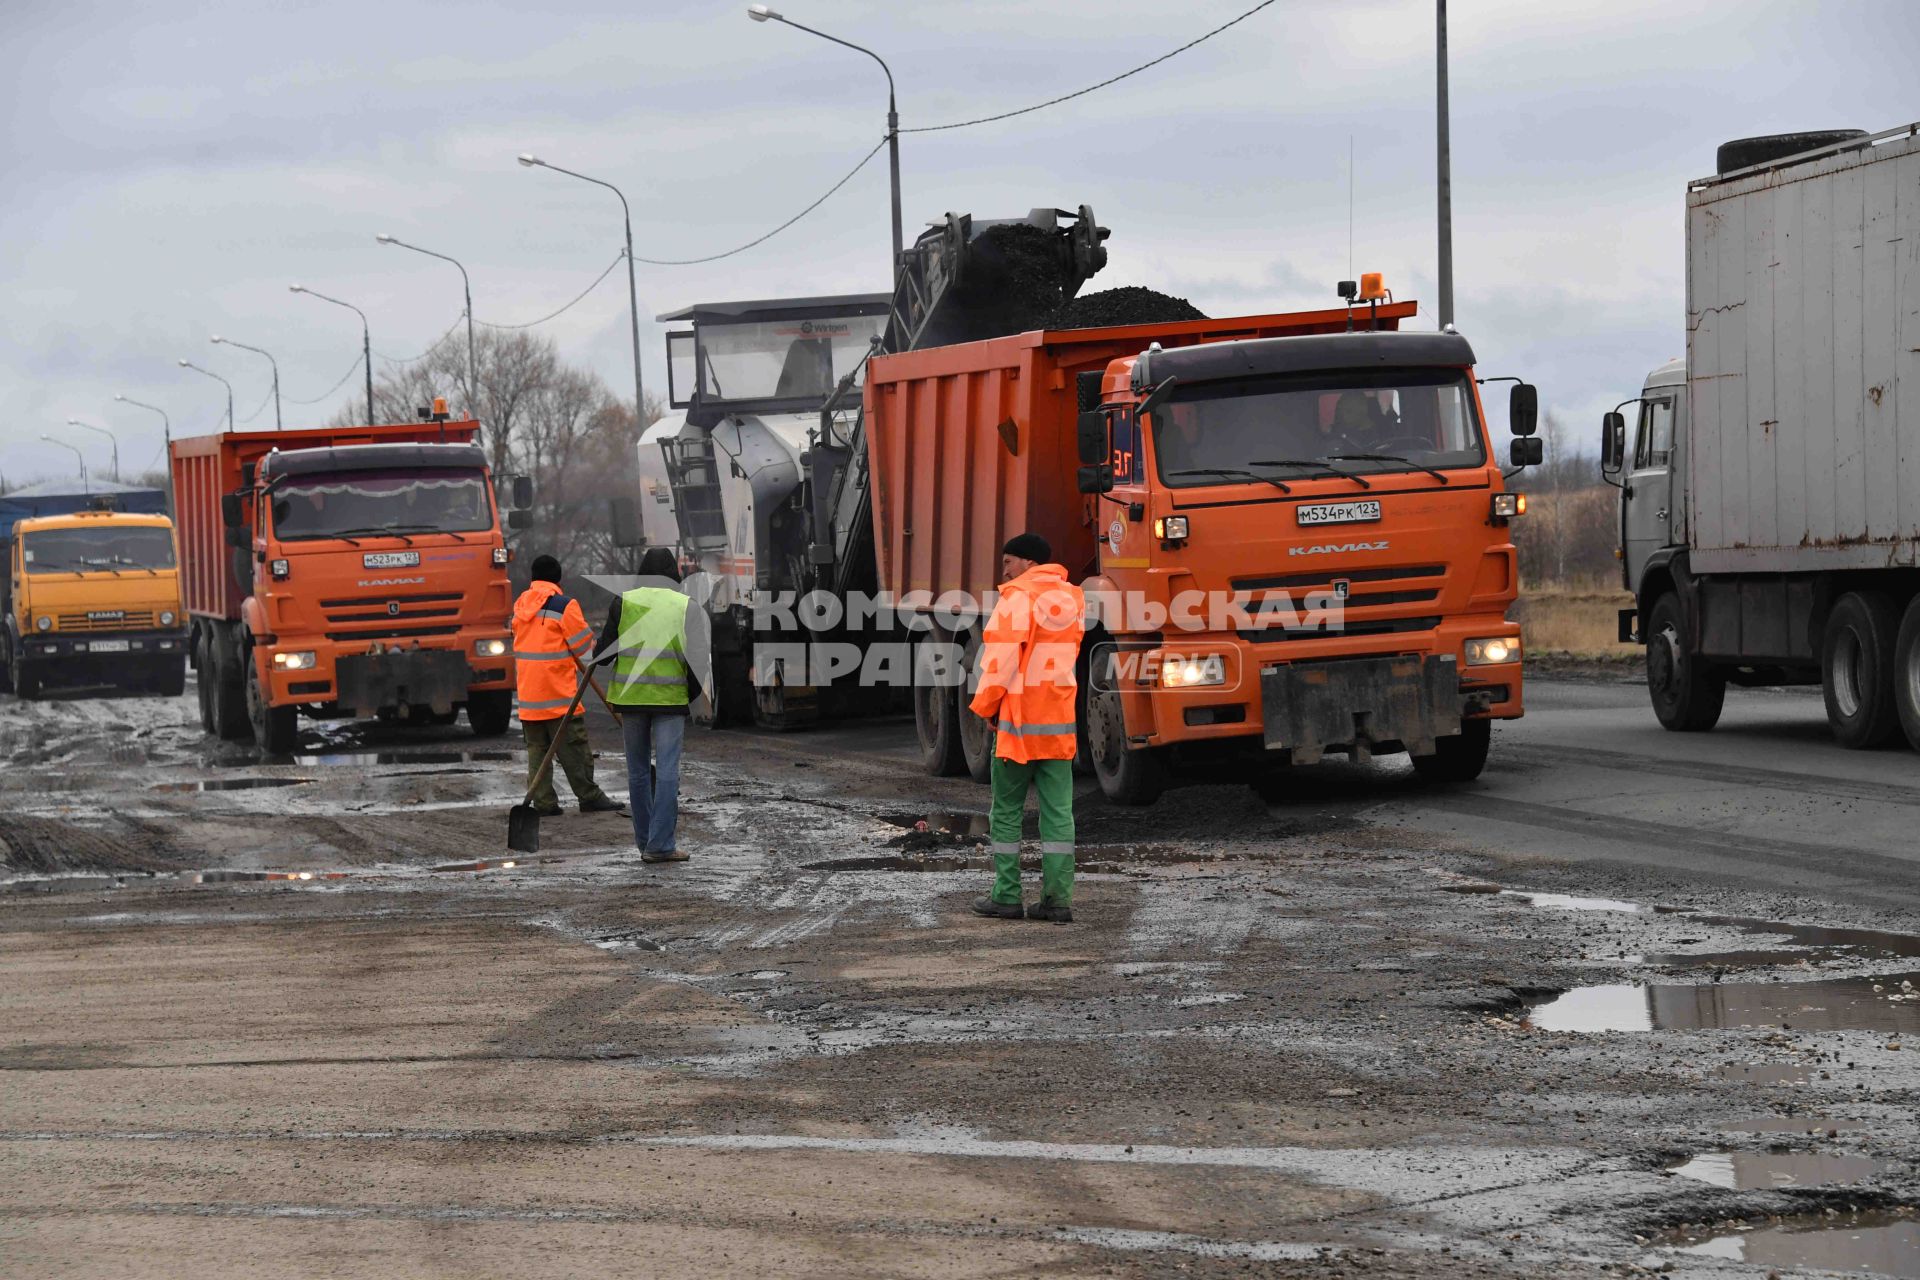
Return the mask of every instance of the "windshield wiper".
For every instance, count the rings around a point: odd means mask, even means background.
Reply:
[[[1406,456],[1380,453],[1344,453],[1328,456],[1335,460],[1383,461],[1402,463],[1430,474],[1444,484],[1450,483],[1449,477],[1438,469],[1428,465],[1419,463]]]
[[[113,568],[110,561],[98,561],[89,559],[85,557],[75,557],[72,563],[77,567],[77,571],[83,573],[102,570],[113,573],[117,577],[122,576],[118,570]]]
[[[358,542],[353,535],[368,536],[388,536],[401,538],[407,545],[412,546],[412,539],[401,533],[385,528],[357,528],[341,531],[331,531],[320,536],[343,538],[359,546]]]
[[[1316,468],[1329,474],[1354,481],[1363,488],[1372,488],[1371,483],[1356,473],[1334,466],[1323,460],[1275,459],[1271,460],[1253,460],[1251,465],[1264,466],[1294,466]]]
[[[1201,468],[1179,470],[1166,473],[1170,477],[1210,475],[1225,476],[1239,476],[1262,481],[1273,485],[1285,493],[1291,493],[1291,487],[1284,481],[1276,477],[1263,475],[1243,469],[1233,468]]]

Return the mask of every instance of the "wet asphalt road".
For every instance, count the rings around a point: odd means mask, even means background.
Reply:
[[[1083,781],[1076,806],[1084,868],[1072,928],[978,921],[965,906],[985,885],[979,785],[920,775],[908,721],[691,737],[680,867],[638,866],[621,818],[571,814],[543,823],[543,857],[504,865],[504,814],[521,784],[514,740],[477,740],[463,727],[324,726],[281,761],[201,738],[188,699],[69,698],[0,710],[0,1271],[7,1275],[959,1275],[1594,1276],[1670,1268],[1681,1277],[1759,1277],[1816,1263],[1919,1276],[1920,912],[1904,823],[1917,756],[1843,753],[1825,741],[1817,697],[1733,692],[1723,731],[1686,739],[1660,731],[1633,683],[1535,679],[1528,720],[1500,728],[1488,775],[1466,788],[1424,786],[1401,759],[1323,766],[1262,784],[1201,777],[1144,811],[1112,808]],[[602,783],[620,790],[613,725],[594,717]]]

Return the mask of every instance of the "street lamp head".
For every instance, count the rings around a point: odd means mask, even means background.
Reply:
[[[306,292],[303,285],[297,283],[289,284],[289,292],[302,293]]]
[[[377,233],[376,240],[380,243],[394,243],[394,238],[386,233]]]
[[[517,158],[519,164],[525,167],[535,167],[544,165],[544,161],[530,153],[522,153]]]
[[[190,362],[186,359],[182,358],[177,360],[177,364],[181,367],[190,367]]]
[[[220,334],[212,334],[210,340],[213,344],[221,344],[225,342],[225,340]]]
[[[770,20],[783,20],[783,15],[770,9],[767,5],[755,4],[748,7],[749,17],[754,21],[763,23]]]

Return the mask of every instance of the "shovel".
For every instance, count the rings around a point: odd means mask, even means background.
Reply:
[[[572,701],[560,720],[563,730],[555,733],[529,786],[526,800],[510,809],[507,845],[511,851],[527,854],[537,854],[540,848],[539,828],[540,814],[530,803],[535,789],[544,778],[550,776],[551,766],[567,722],[577,709],[591,679],[590,673],[583,668],[580,681]]]

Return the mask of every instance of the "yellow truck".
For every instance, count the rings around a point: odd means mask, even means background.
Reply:
[[[0,591],[5,613],[0,639],[0,688],[33,699],[46,686],[115,684],[132,691],[178,696],[184,688],[187,635],[172,521],[165,515],[95,509],[23,518],[14,523],[3,544],[8,563]]]

